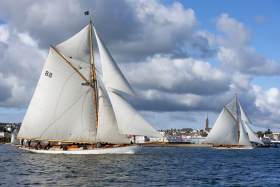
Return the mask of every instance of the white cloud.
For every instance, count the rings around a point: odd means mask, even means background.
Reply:
[[[261,15],[256,15],[251,19],[256,23],[261,23],[269,21],[268,20],[268,19]]]

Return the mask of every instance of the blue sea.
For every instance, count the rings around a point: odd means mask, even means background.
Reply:
[[[208,148],[165,147],[152,148],[148,147],[143,147],[140,154],[134,155],[88,155],[40,154],[25,152],[7,144],[5,145],[0,145],[0,186],[280,186],[280,148],[268,148],[249,150],[219,150]]]

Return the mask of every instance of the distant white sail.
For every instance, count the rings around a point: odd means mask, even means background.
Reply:
[[[90,64],[91,62],[91,57],[90,38],[90,31],[89,26],[88,24],[85,28],[75,35],[69,39],[60,44],[56,46],[59,51],[63,53],[66,57],[79,60]]]
[[[241,117],[242,121],[247,122],[252,124],[250,120],[243,109],[239,101],[238,100],[241,111]]]
[[[147,136],[154,137],[162,138],[162,137],[157,130],[153,127],[127,102],[117,91],[111,88],[107,89],[108,93],[114,110],[118,125],[120,133],[124,134],[137,135]]]
[[[225,106],[235,119],[237,120],[237,114],[236,116],[237,112],[237,100],[236,99],[238,98],[235,98],[232,102]]]
[[[264,144],[257,136],[249,126],[246,122],[243,123],[245,124],[249,137],[250,141],[258,143],[264,145]]]
[[[12,134],[11,140],[11,144],[20,144],[19,140],[15,138],[17,138],[17,129],[15,129]]]
[[[235,120],[229,112],[224,108],[223,109],[217,120],[214,125],[211,131],[208,135],[205,140],[205,143],[220,144],[237,145],[238,143],[238,130],[237,125]]]
[[[102,67],[103,75],[103,83],[108,87],[110,87],[136,97],[138,96],[136,94],[124,76],[116,63],[100,38],[97,32],[94,27],[93,27],[97,41],[100,54]]]
[[[130,143],[128,137],[127,139],[126,135],[120,134],[118,128],[116,118],[112,108],[109,102],[108,101],[106,96],[103,91],[101,87],[99,87],[99,118],[97,134],[97,142],[101,142],[118,143],[122,143],[126,144]]]
[[[95,108],[93,102],[93,89],[89,86],[81,86],[85,81],[55,50],[51,48],[44,66],[43,70],[27,112],[23,121],[18,137],[26,139],[32,139],[76,142],[93,142],[95,138],[96,130]]]
[[[251,143],[248,138],[247,134],[244,129],[242,124],[240,120],[239,127],[240,125],[240,134],[239,145],[250,146],[251,146]]]

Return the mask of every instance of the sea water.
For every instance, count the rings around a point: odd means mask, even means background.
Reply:
[[[250,150],[219,150],[208,148],[163,147],[155,148],[143,147],[140,154],[132,155],[75,155],[53,154],[39,154],[26,152],[9,145],[0,145],[0,185],[5,186],[280,186],[280,149],[267,148]]]

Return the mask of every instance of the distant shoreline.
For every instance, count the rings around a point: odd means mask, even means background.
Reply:
[[[175,144],[163,143],[160,143],[156,144],[143,144],[143,147],[198,147],[202,148],[206,147],[204,148],[212,147],[212,145],[208,144]]]

